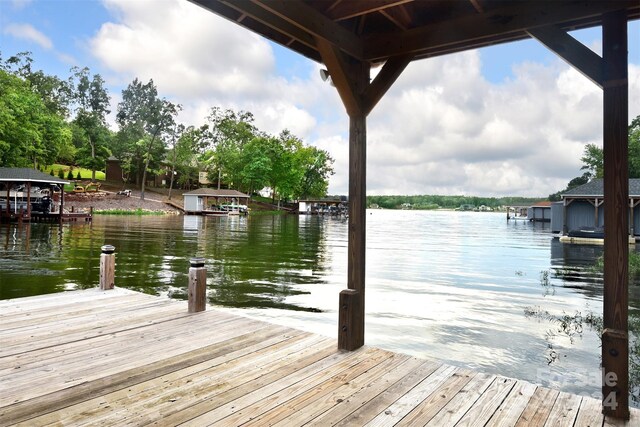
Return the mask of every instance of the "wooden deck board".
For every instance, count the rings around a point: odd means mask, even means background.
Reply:
[[[522,381],[479,373],[369,347],[352,352],[338,351],[335,340],[214,310],[188,315],[185,303],[119,289],[111,291],[87,290],[0,301],[0,425],[146,425],[295,426],[299,425],[386,426],[432,425],[437,426],[627,426],[640,425],[640,410],[631,409],[631,421],[604,420],[597,400],[547,389]]]

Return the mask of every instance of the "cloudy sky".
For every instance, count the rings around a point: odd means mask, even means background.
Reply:
[[[580,174],[580,159],[585,143],[602,144],[602,91],[533,40],[529,40],[411,63],[393,87],[368,118],[368,194],[439,194],[544,196],[564,188],[570,179]],[[86,66],[106,79],[111,94],[114,113],[123,88],[135,78],[154,80],[161,95],[185,107],[179,119],[184,124],[201,125],[212,106],[253,112],[259,129],[275,134],[286,128],[308,143],[329,151],[336,161],[329,193],[346,195],[348,186],[348,119],[334,88],[319,79],[321,65],[295,54],[184,0],[0,0],[0,53],[4,59],[24,50],[32,52],[35,68],[66,78],[72,66]],[[640,24],[636,21],[629,25],[630,120],[640,114]],[[574,36],[600,54],[601,28],[575,32]]]

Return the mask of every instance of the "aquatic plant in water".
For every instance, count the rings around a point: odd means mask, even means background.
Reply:
[[[540,321],[546,321],[555,326],[546,332],[547,350],[545,356],[548,366],[557,361],[563,356],[555,349],[554,342],[559,337],[567,338],[572,345],[576,338],[582,338],[585,327],[594,332],[601,340],[603,329],[603,316],[589,310],[583,314],[580,310],[571,315],[564,312],[560,315],[551,313],[539,306],[531,306],[524,309],[525,316]],[[629,313],[629,386],[631,402],[634,406],[640,406],[640,315]],[[545,270],[540,273],[540,283],[545,291],[545,296],[549,294],[550,287],[555,295],[555,289],[549,277],[549,272]],[[640,257],[636,252],[634,258],[638,260],[636,275],[640,272]],[[630,265],[630,278],[632,273]]]

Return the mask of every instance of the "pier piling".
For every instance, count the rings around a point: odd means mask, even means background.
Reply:
[[[115,263],[115,247],[111,245],[105,245],[100,248],[102,252],[100,258],[100,289],[105,290],[114,289]]]
[[[205,266],[205,258],[191,258],[190,261],[189,275],[188,292],[188,312],[191,313],[205,311],[206,307],[206,276],[207,272]]]

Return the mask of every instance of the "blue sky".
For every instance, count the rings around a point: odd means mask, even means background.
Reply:
[[[601,143],[601,92],[533,39],[412,63],[369,118],[368,194],[455,194],[544,196],[563,188],[567,181],[579,174],[581,152],[586,143]],[[260,128],[275,134],[287,127],[309,144],[328,150],[336,160],[330,193],[347,192],[347,117],[334,89],[318,78],[319,65],[257,36],[183,0],[102,0],[0,0],[0,49],[3,59],[22,51],[32,51],[35,68],[67,78],[70,66],[86,66],[107,80],[114,112],[122,89],[135,77],[156,82],[160,94],[185,106],[180,119],[187,124],[201,124],[212,106],[252,111]],[[640,23],[634,22],[629,25],[630,95],[630,119],[640,114],[640,50]],[[575,37],[597,51],[601,40],[599,27],[574,33]]]

